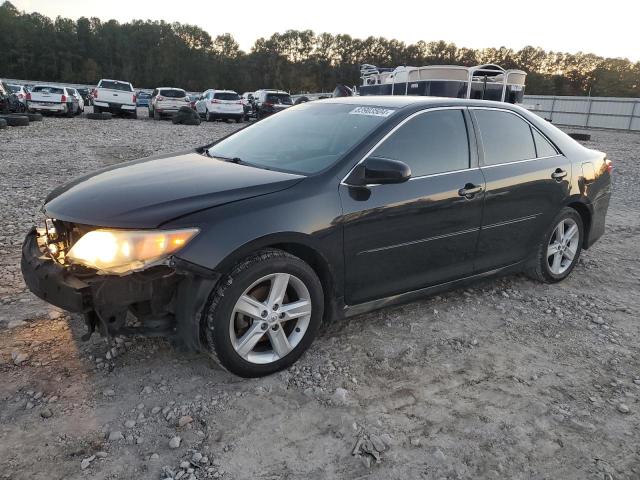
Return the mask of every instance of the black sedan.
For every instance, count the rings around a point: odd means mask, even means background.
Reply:
[[[393,97],[349,97],[302,104],[238,131],[210,145],[169,155],[165,154],[113,166],[69,182],[51,192],[44,205],[45,227],[31,230],[23,245],[22,272],[31,292],[55,305],[83,314],[90,332],[168,335],[194,349],[210,352],[229,371],[248,377],[269,374],[291,365],[310,345],[323,321],[353,315],[447,289],[490,275],[524,271],[542,282],[555,283],[570,275],[583,249],[589,248],[603,233],[610,194],[612,164],[603,153],[585,148],[552,125],[517,106],[494,102],[397,96]]]

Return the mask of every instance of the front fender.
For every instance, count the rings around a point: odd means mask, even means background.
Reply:
[[[337,220],[342,213],[337,191],[318,189],[314,191],[307,186],[304,196],[298,189],[303,187],[299,184],[287,190],[259,197],[252,198],[195,213],[166,224],[164,228],[183,228],[188,226],[200,228],[200,233],[183,249],[175,255],[181,259],[219,273],[227,273],[236,262],[253,252],[262,248],[284,244],[299,245],[318,254],[331,270],[338,285],[342,283],[343,260],[342,245],[342,228]]]

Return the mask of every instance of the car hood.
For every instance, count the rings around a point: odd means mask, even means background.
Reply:
[[[168,221],[193,212],[240,200],[271,193],[288,188],[305,177],[298,175],[261,169],[218,160],[192,150],[176,154],[156,156],[109,167],[76,179],[52,191],[45,201],[44,212],[48,217],[86,225],[120,228],[154,228]]]

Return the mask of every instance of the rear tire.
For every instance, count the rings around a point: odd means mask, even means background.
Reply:
[[[545,232],[536,249],[535,257],[531,261],[527,273],[530,277],[543,283],[556,283],[568,277],[579,260],[584,239],[584,228],[581,216],[573,208],[564,207],[553,220],[549,229]]]
[[[321,283],[312,268],[301,259],[281,250],[267,249],[254,253],[238,263],[227,277],[223,278],[213,291],[204,317],[203,331],[210,354],[218,363],[231,372],[245,378],[265,376],[286,368],[295,362],[310,345],[318,332],[323,317],[324,297]],[[247,348],[243,351],[241,344],[244,340]],[[251,311],[251,316],[240,311]],[[288,319],[287,315],[297,315]]]
[[[23,115],[28,117],[30,122],[38,121],[42,121],[43,119],[43,115],[40,113],[26,113]]]
[[[208,110],[206,110],[205,115],[205,120],[206,122],[210,122],[214,120],[213,116],[212,116]]]
[[[0,118],[0,130],[7,128],[7,123],[5,119]]]
[[[28,126],[30,122],[28,116],[22,115],[13,114],[11,115],[0,115],[0,118],[5,119],[7,126]]]

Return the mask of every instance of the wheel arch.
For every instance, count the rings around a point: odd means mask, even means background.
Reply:
[[[575,210],[580,216],[582,220],[583,225],[584,233],[582,241],[582,248],[586,250],[589,245],[588,241],[592,220],[592,208],[587,201],[583,198],[573,198],[568,202],[566,206],[571,208]]]
[[[331,263],[327,255],[320,246],[317,240],[308,235],[294,232],[282,232],[261,237],[245,244],[235,250],[224,258],[216,267],[216,271],[224,275],[228,274],[239,261],[251,254],[262,249],[272,248],[282,250],[295,256],[306,262],[314,271],[320,280],[323,290],[325,309],[325,318],[331,317],[335,311],[336,297],[340,295],[341,288],[336,273],[331,267]]]

